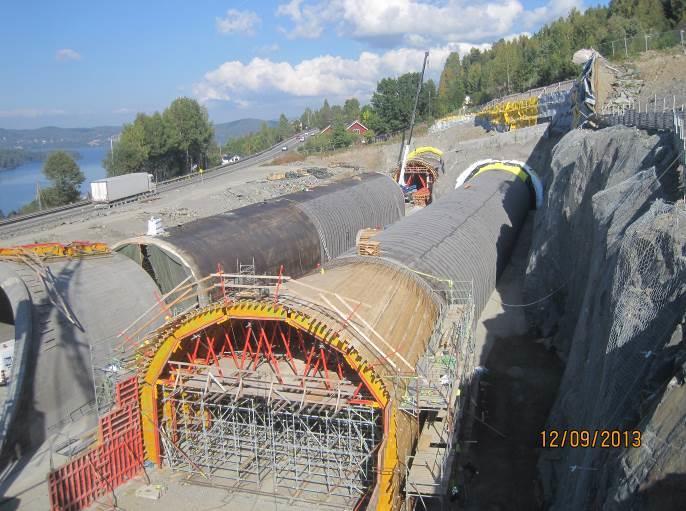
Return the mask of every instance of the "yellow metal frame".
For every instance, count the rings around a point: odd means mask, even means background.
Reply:
[[[421,154],[429,152],[441,157],[443,156],[443,152],[435,147],[427,146],[417,148],[410,152],[407,156],[407,160],[411,159]]]
[[[490,108],[482,111],[478,115],[478,117],[485,117],[493,126],[506,126],[511,130],[536,125],[538,118],[538,97],[534,96],[523,100],[498,103]]]
[[[528,173],[521,167],[517,165],[502,163],[504,162],[498,162],[485,165],[476,172],[473,177],[475,177],[485,172],[494,170],[508,172],[513,174],[521,180],[526,183],[529,178]]]
[[[92,255],[104,255],[112,253],[106,243],[78,241],[74,241],[66,245],[59,243],[44,243],[11,247],[5,248],[0,247],[0,257],[14,258],[32,254],[40,258],[78,257]]]
[[[160,448],[157,422],[159,418],[158,401],[158,384],[165,367],[171,356],[183,347],[183,342],[192,335],[210,326],[234,319],[278,320],[313,335],[322,342],[329,344],[341,353],[352,369],[357,372],[385,411],[384,416],[385,439],[381,447],[378,487],[377,510],[389,510],[394,508],[394,481],[398,466],[396,427],[393,417],[396,412],[383,380],[375,371],[371,362],[364,359],[357,349],[344,339],[333,328],[317,319],[311,318],[283,305],[251,300],[243,300],[227,304],[214,304],[158,330],[159,334],[144,341],[141,350],[151,355],[143,367],[144,378],[141,387],[141,410],[143,421],[143,439],[147,460],[160,465]]]

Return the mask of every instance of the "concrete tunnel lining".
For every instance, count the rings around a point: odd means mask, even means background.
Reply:
[[[150,329],[162,324],[163,312],[158,302],[159,291],[146,272],[127,258],[117,253],[105,256],[83,257],[43,261],[44,271],[53,275],[45,281],[32,269],[19,262],[0,262],[0,275],[11,270],[17,283],[15,287],[26,289],[29,293],[16,317],[17,340],[23,338],[24,355],[26,359],[23,374],[17,374],[16,382],[22,386],[22,393],[17,398],[22,405],[14,419],[20,425],[16,429],[26,446],[36,446],[64,425],[88,416],[88,412],[94,403],[96,379],[103,375],[102,369],[119,356],[117,350],[124,339],[118,337],[121,332],[147,311],[158,311],[158,318],[150,322]]]
[[[146,236],[128,239],[114,245],[113,249],[129,257],[144,267],[157,283],[163,293],[167,293],[189,276],[196,282],[221,268],[228,273],[238,272],[238,264],[249,265],[253,263],[257,274],[278,274],[283,264],[285,276],[299,277],[340,254],[354,245],[357,232],[364,227],[382,227],[392,223],[404,215],[404,200],[401,190],[389,177],[375,173],[366,173],[308,190],[290,194],[170,228],[167,234],[159,237]],[[201,300],[208,301],[208,289],[201,289]]]

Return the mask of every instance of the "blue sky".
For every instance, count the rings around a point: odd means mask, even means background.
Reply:
[[[567,13],[572,7],[583,8],[583,0],[373,0],[296,0],[271,2],[211,0],[120,0],[107,2],[98,0],[26,1],[6,0],[0,9],[4,25],[0,35],[0,128],[28,128],[50,125],[77,127],[130,122],[138,111],[151,112],[162,109],[178,96],[191,96],[205,103],[215,123],[246,117],[275,118],[282,112],[298,116],[306,106],[318,107],[326,96],[333,104],[353,95],[367,101],[379,78],[419,69],[424,49],[430,49],[429,75],[436,79],[450,50],[464,53],[474,46],[482,47],[499,38],[534,31],[543,24]]]

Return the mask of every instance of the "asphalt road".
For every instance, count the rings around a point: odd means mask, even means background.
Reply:
[[[177,180],[170,182],[160,183],[157,188],[157,193],[161,196],[168,192],[180,189],[195,183],[208,181],[229,174],[247,178],[246,170],[252,169],[281,155],[291,152],[301,144],[298,135],[281,143],[262,153],[245,159],[235,164],[221,166],[209,169],[201,175],[197,173],[185,176]],[[8,239],[19,234],[29,234],[64,222],[70,219],[79,218],[84,219],[101,214],[91,202],[78,206],[61,208],[53,213],[42,215],[33,214],[23,219],[18,219],[6,225],[0,226],[0,239]],[[282,151],[283,146],[288,147],[288,151]]]

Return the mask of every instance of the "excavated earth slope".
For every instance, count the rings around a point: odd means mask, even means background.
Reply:
[[[543,450],[539,464],[546,500],[551,509],[680,509],[686,499],[686,387],[684,383],[686,348],[683,331],[686,306],[686,209],[683,202],[669,203],[674,196],[674,170],[668,167],[676,156],[667,137],[651,136],[634,129],[615,127],[594,132],[577,130],[565,135],[553,152],[545,207],[537,213],[525,288],[526,302],[542,301],[528,310],[528,318],[567,364],[547,426],[549,430],[571,429],[641,431],[641,447],[601,449],[568,448]]]

